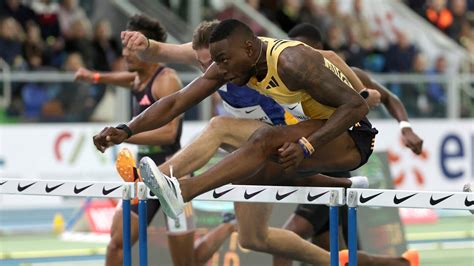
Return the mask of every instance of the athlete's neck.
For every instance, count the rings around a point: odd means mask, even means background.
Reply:
[[[144,89],[150,80],[156,72],[161,65],[159,64],[150,64],[149,67],[144,68],[137,71],[137,74],[139,79],[138,90],[140,90]]]
[[[255,64],[255,77],[256,77],[258,81],[260,81],[264,79],[266,75],[268,70],[267,63],[266,52],[267,48],[267,44],[259,39],[256,40],[261,44],[257,47],[260,47],[259,55],[256,60],[257,60]]]

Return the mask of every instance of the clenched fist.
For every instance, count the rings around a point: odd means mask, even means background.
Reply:
[[[93,142],[97,149],[103,153],[108,147],[119,144],[126,140],[128,137],[128,135],[126,131],[113,127],[106,127],[98,134],[93,137]]]
[[[122,42],[124,49],[125,47],[133,51],[139,52],[143,52],[144,51],[148,48],[150,44],[148,38],[143,35],[142,33],[135,31],[123,31],[122,30],[121,35]]]
[[[93,78],[94,72],[91,71],[85,68],[80,67],[75,73],[74,77],[74,81],[82,81],[90,83],[93,83]]]

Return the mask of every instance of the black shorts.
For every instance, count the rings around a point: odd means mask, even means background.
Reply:
[[[378,135],[378,130],[372,127],[372,126],[368,119],[365,117],[350,129],[347,131],[353,140],[359,152],[361,157],[361,161],[359,165],[355,168],[350,170],[354,170],[365,164],[368,160],[373,151],[375,143],[375,137],[377,133]]]
[[[158,211],[160,207],[160,203],[159,200],[155,199],[150,199],[152,200],[147,200],[147,224],[150,224],[155,215]],[[170,154],[163,153],[147,154],[140,154],[139,152],[138,157],[138,162],[144,157],[150,157],[155,163],[158,166],[165,162],[166,160],[170,155]],[[138,204],[136,205],[132,205],[130,210],[138,215]]]

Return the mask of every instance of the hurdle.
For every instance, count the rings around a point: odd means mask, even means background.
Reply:
[[[123,218],[123,251],[124,261],[123,265],[132,266],[131,253],[130,224],[130,200],[138,196],[139,202],[139,254],[140,266],[148,265],[147,254],[147,225],[146,200],[151,199],[156,199],[156,196],[152,195],[147,187],[142,183],[106,182],[50,180],[15,179],[0,179],[0,194],[55,196],[109,198],[122,198]],[[300,187],[266,186],[232,185],[225,185],[198,196],[195,200],[218,201],[225,201],[255,203],[288,203],[328,205],[330,209],[330,232],[331,238],[330,242],[331,266],[339,265],[338,226],[338,208],[345,204],[345,188],[323,187]]]
[[[409,208],[441,209],[462,210],[474,210],[474,193],[470,192],[451,192],[429,191],[399,190],[375,189],[347,189],[348,221],[348,232],[349,266],[357,266],[357,206],[380,207]]]

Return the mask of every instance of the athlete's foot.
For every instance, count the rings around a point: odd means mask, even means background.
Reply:
[[[369,186],[369,181],[367,177],[365,176],[355,176],[348,179],[351,181],[351,184],[350,188],[368,188]]]
[[[408,261],[409,264],[407,265],[412,266],[419,266],[419,253],[417,250],[411,249],[409,250],[408,250],[404,253],[402,255],[403,258]]]
[[[474,182],[472,182],[465,184],[463,187],[463,191],[466,192],[474,192]],[[470,210],[471,213],[474,214],[474,210]]]
[[[153,193],[158,197],[162,207],[165,214],[171,218],[176,219],[178,218],[178,215],[182,213],[185,205],[182,197],[179,183],[177,179],[172,176],[172,172],[170,172],[170,177],[167,176],[160,171],[156,165],[153,160],[148,157],[145,157],[141,159],[139,167],[140,168],[140,172],[144,182]]]
[[[345,249],[340,251],[339,252],[339,264],[340,266],[344,266],[348,265],[349,257],[349,253],[347,249]]]

